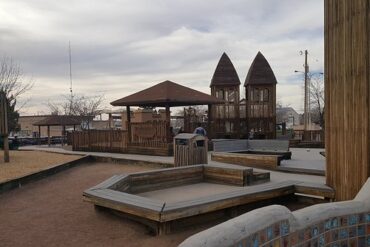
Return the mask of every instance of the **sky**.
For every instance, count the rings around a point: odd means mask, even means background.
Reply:
[[[11,57],[23,70],[23,82],[34,81],[34,87],[19,99],[19,106],[24,102],[28,103],[20,109],[22,115],[50,113],[46,103],[62,101],[64,95],[68,95],[70,86],[68,45],[71,41],[73,93],[87,96],[104,95],[104,108],[114,109],[109,103],[115,100],[144,89],[166,80],[170,80],[188,87],[210,94],[210,82],[219,59],[223,52],[227,53],[234,65],[243,85],[250,66],[258,51],[262,52],[271,65],[277,79],[277,99],[285,106],[291,106],[299,112],[303,112],[303,73],[293,73],[297,70],[303,71],[304,56],[300,55],[300,51],[308,50],[310,71],[323,72],[324,56],[324,17],[322,0],[193,0],[137,0],[133,1],[117,0],[102,1],[92,0],[0,0],[0,57]],[[245,89],[241,86],[241,96]]]

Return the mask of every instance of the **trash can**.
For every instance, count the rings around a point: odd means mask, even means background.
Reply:
[[[200,135],[188,133],[184,133],[174,136],[174,161],[175,167],[182,166],[186,166],[198,164],[208,164],[208,158],[207,154],[208,148],[208,142],[206,137]]]

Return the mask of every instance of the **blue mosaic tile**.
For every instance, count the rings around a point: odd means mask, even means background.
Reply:
[[[325,223],[325,230],[327,231],[331,229],[331,220],[327,220]]]
[[[339,226],[343,226],[341,227],[346,226],[348,225],[348,216],[342,216],[340,217]]]
[[[369,212],[366,216],[366,222],[370,223],[370,214]]]
[[[333,228],[337,228],[339,225],[338,218],[334,218],[332,219],[331,220],[331,230]]]
[[[325,245],[325,239],[324,234],[321,234],[318,239],[318,246],[320,247],[324,247]]]
[[[333,242],[338,240],[338,230],[332,230],[331,233],[331,239]]]
[[[360,214],[358,215],[359,217],[359,224],[365,223],[366,218],[365,220],[365,214]]]
[[[348,229],[346,228],[343,229],[340,229],[339,232],[339,239],[344,239],[348,238],[349,233],[348,235]]]
[[[349,239],[349,247],[357,247],[357,238],[351,238],[353,239]]]
[[[281,222],[281,228],[280,233],[281,231],[281,236],[285,236],[289,234],[289,223],[285,221]]]
[[[319,239],[315,238],[311,240],[311,247],[318,247],[318,240]]]
[[[312,227],[312,237],[315,237],[319,234],[319,230],[317,226],[313,226],[315,227]]]
[[[258,235],[256,234],[252,236],[252,246],[254,247],[258,247],[259,246],[259,242]]]
[[[366,241],[365,237],[359,237],[358,240],[358,247],[368,247],[366,245]]]
[[[343,240],[345,241],[341,241],[340,244],[341,247],[348,247],[348,240]]]
[[[279,223],[275,223],[273,226],[274,230],[274,238],[281,236],[280,235],[280,224]]]
[[[359,221],[358,215],[350,215],[348,221],[349,225],[354,225],[358,224],[358,220]]]
[[[353,237],[357,236],[357,227],[355,226],[351,227],[348,229],[348,236],[349,238],[353,238]]]
[[[364,225],[359,225],[357,228],[357,235],[360,236],[364,236],[366,233],[366,226]]]
[[[330,246],[335,247],[340,247],[339,242],[335,242],[337,243],[334,243]]]
[[[268,241],[272,240],[274,236],[273,227],[271,226],[269,227],[268,227],[266,231],[267,239]]]
[[[323,222],[318,225],[319,232],[320,234],[325,232],[325,227]]]

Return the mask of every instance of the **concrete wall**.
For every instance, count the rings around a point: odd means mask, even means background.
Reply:
[[[313,246],[370,246],[370,177],[354,200],[349,201],[321,204],[316,205],[292,212],[284,206],[275,205],[262,208],[252,211],[190,237],[180,244],[180,247],[212,247],[217,246],[221,247],[236,246],[240,247],[249,246]]]

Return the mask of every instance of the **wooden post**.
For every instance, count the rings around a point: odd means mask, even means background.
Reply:
[[[48,142],[48,146],[52,145],[51,144],[50,135],[50,127],[48,124],[47,128]]]
[[[335,190],[335,200],[340,201],[353,199],[370,175],[370,58],[370,0],[364,0],[325,0],[325,119],[326,174],[326,183]]]
[[[41,145],[41,127],[39,124],[38,129],[38,134],[39,132],[38,139],[38,145]]]
[[[210,103],[208,106],[208,124],[207,122],[208,128],[208,132],[207,134],[209,139],[212,139],[213,136],[211,135],[213,135],[212,128],[213,117],[212,112],[213,108],[212,110],[212,106]]]
[[[127,126],[128,140],[128,144],[130,144],[132,140],[131,125],[130,107],[131,106],[126,106],[127,123],[127,124],[126,128]]]
[[[172,135],[170,127],[171,126],[170,123],[170,106],[168,105],[167,104],[165,108],[166,114],[166,129],[167,143],[172,143]]]
[[[4,159],[4,163],[8,163],[10,159],[9,156],[9,151],[8,132],[8,127],[7,108],[7,103],[6,96],[4,92],[1,92],[0,95],[0,136],[4,137],[3,138]]]

